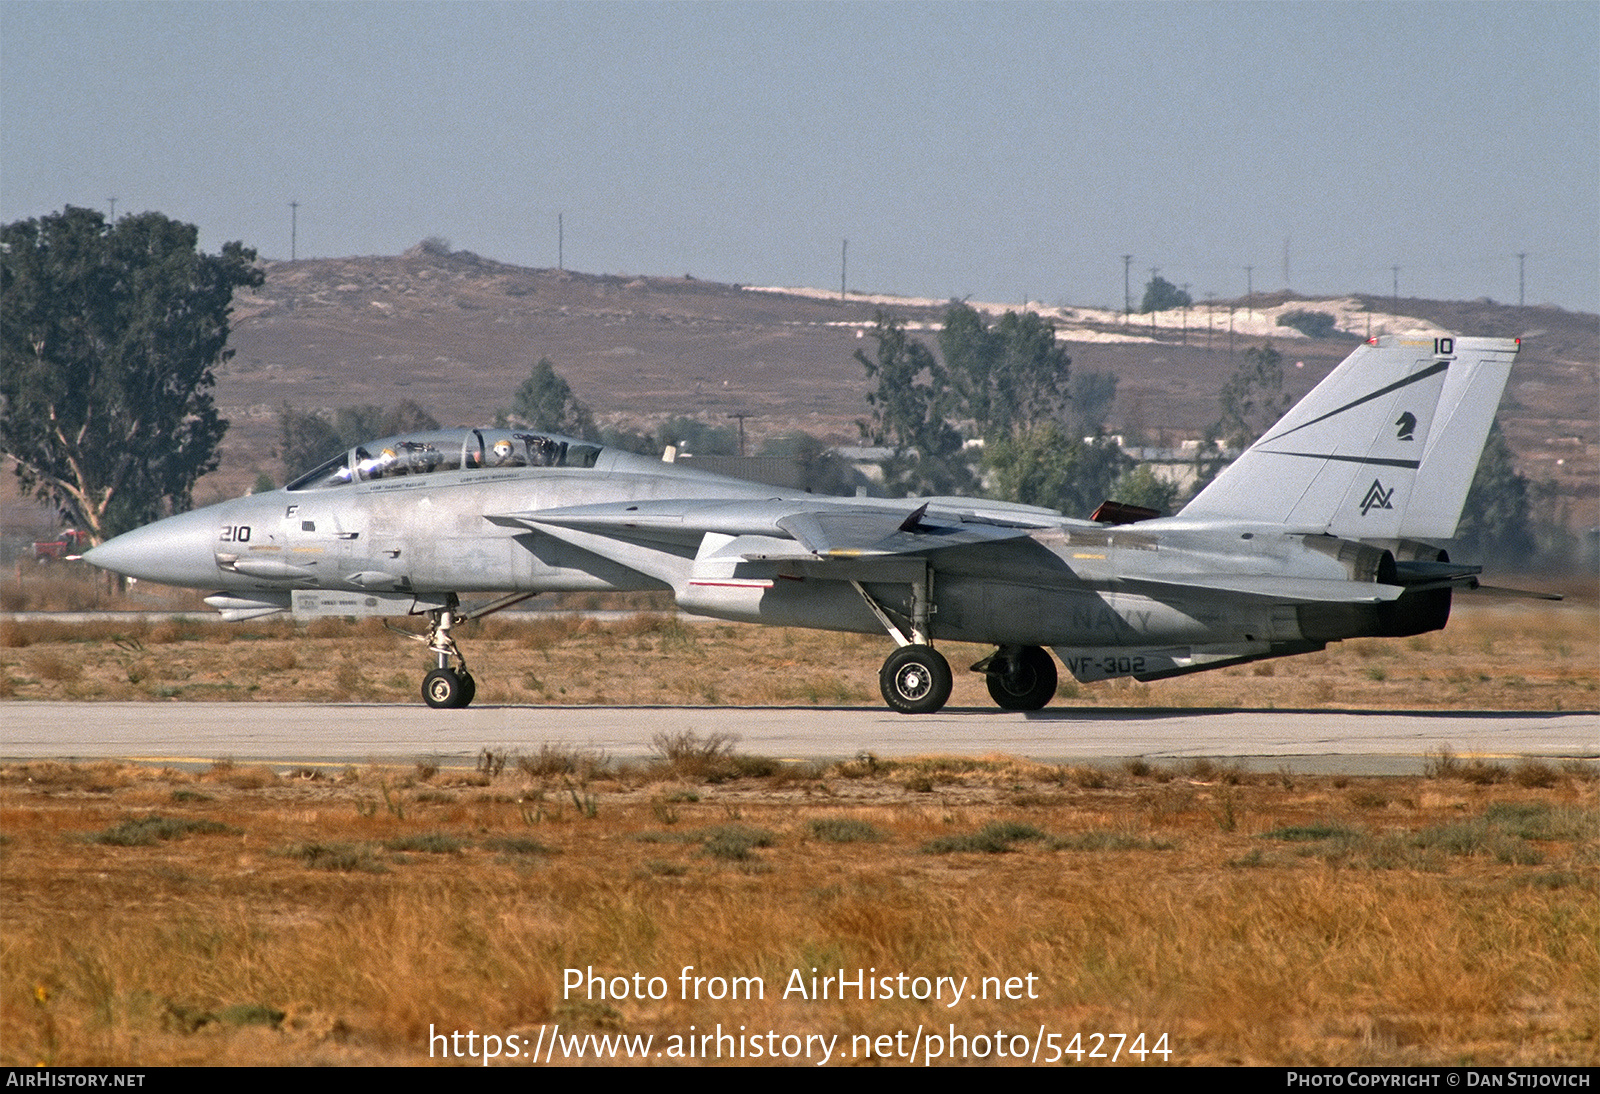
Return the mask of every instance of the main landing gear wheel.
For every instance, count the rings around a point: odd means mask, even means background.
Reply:
[[[897,712],[909,714],[934,713],[941,709],[949,699],[953,683],[952,671],[945,657],[929,645],[911,644],[896,649],[886,660],[880,672],[880,689],[887,704]]]
[[[428,673],[423,681],[422,693],[425,701],[430,707],[442,709],[464,708],[470,703],[475,693],[475,682],[470,674],[447,668],[436,668]]]
[[[1030,711],[1042,709],[1056,695],[1058,676],[1054,661],[1045,650],[1037,646],[1021,647],[1010,659],[1002,659],[997,653],[995,668],[1005,670],[987,672],[985,678],[988,689],[993,699],[1003,710]]]

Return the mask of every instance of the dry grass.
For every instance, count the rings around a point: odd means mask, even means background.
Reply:
[[[1594,709],[1600,702],[1600,623],[1591,604],[1479,604],[1460,606],[1446,631],[1404,639],[1364,639],[1335,644],[1324,652],[1257,665],[1243,666],[1150,684],[1119,680],[1080,686],[1067,677],[1053,705],[1071,707],[1177,707],[1552,710]],[[878,706],[877,670],[890,646],[885,638],[683,620],[655,611],[614,623],[497,617],[457,629],[478,684],[479,703]],[[417,648],[373,620],[321,619],[304,626],[272,620],[230,625],[197,618],[167,622],[0,624],[0,698],[51,699],[344,700],[414,703],[425,664]],[[989,649],[950,643],[942,647],[957,671],[953,706],[992,707],[980,676],[963,671]]]
[[[1576,1064],[1597,1062],[1600,786],[1592,770],[1571,766],[1543,786],[1471,782],[1455,770],[1432,778],[1349,779],[1152,767],[1085,773],[1006,759],[863,760],[794,776],[693,780],[667,754],[635,771],[555,747],[541,756],[483,771],[349,769],[333,778],[217,765],[201,775],[117,765],[34,764],[0,769],[0,1064],[426,1063],[429,1028],[536,1036],[541,1025],[666,1036],[715,1027],[842,1035],[934,1029],[1084,1032],[1168,1034],[1174,1064]],[[782,999],[793,969],[1036,979],[1037,999],[932,1002]],[[672,990],[664,1000],[563,998],[564,969],[592,969],[606,976],[661,976]],[[683,966],[701,975],[763,977],[764,1000],[713,1002],[678,998]],[[738,755],[700,742],[682,755]],[[594,809],[567,793],[579,776]]]

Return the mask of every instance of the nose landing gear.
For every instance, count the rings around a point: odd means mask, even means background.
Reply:
[[[437,664],[425,677],[422,687],[423,698],[430,707],[444,709],[463,708],[469,705],[475,695],[475,680],[467,669],[465,658],[451,635],[457,601],[452,595],[449,606],[430,612],[430,627],[427,639],[430,653],[435,657]]]
[[[473,701],[476,691],[476,681],[468,670],[465,658],[452,636],[452,627],[456,621],[469,621],[497,612],[538,594],[534,593],[520,593],[504,597],[467,613],[459,613],[459,600],[456,594],[450,594],[444,607],[429,610],[430,625],[427,635],[407,635],[426,644],[437,665],[425,675],[421,695],[428,706],[439,709],[457,709],[466,707]]]

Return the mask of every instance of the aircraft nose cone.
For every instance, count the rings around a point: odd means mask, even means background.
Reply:
[[[219,573],[214,554],[220,522],[215,515],[202,510],[169,518],[115,537],[85,553],[84,560],[98,567],[141,580],[180,586],[200,585],[213,581]]]

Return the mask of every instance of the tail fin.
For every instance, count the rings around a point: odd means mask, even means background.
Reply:
[[[1514,339],[1436,337],[1427,339],[1381,336],[1361,346],[1183,509],[1182,516],[1265,521],[1308,532],[1324,532],[1351,539],[1448,538],[1453,535],[1520,341]]]

